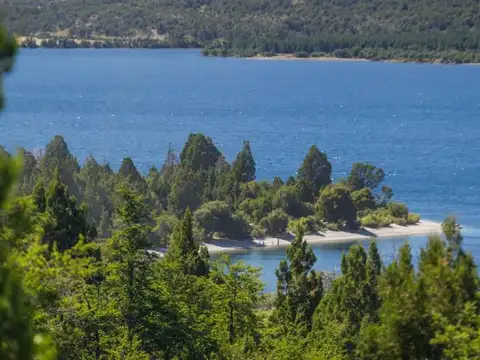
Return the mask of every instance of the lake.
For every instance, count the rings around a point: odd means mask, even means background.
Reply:
[[[387,171],[386,183],[394,189],[396,199],[405,202],[425,219],[440,220],[453,212],[465,226],[465,246],[480,260],[480,165],[480,66],[470,66],[360,62],[268,61],[241,59],[205,58],[196,50],[58,50],[21,50],[14,73],[6,77],[7,108],[0,118],[0,142],[10,150],[23,146],[30,149],[44,147],[55,134],[62,135],[81,162],[91,153],[100,161],[107,161],[116,169],[124,156],[131,156],[144,174],[154,164],[160,166],[170,144],[180,150],[190,132],[202,132],[210,136],[229,160],[241,149],[243,140],[249,140],[257,163],[257,176],[262,179],[271,179],[276,175],[286,178],[295,173],[310,145],[315,144],[327,153],[333,165],[333,176],[336,180],[345,175],[354,161],[369,161]],[[264,278],[270,289],[275,286],[274,270],[285,251],[281,249],[234,255],[254,265],[264,265]],[[319,269],[331,269],[338,264],[344,246],[323,246],[315,246]],[[385,257],[403,240],[383,240],[379,242]],[[425,244],[425,238],[411,238],[414,250]]]

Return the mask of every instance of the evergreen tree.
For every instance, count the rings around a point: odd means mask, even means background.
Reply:
[[[88,225],[86,219],[86,207],[83,205],[78,208],[74,197],[69,195],[68,188],[60,182],[60,178],[57,174],[50,184],[45,195],[45,210],[48,216],[45,227],[44,242],[48,244],[51,249],[55,245],[59,250],[63,251],[73,246],[78,242],[80,238],[84,238],[87,242],[95,236],[95,228]],[[36,205],[40,209],[43,207],[41,193],[41,186],[34,200],[39,201]]]
[[[34,155],[30,152],[23,149],[19,149],[19,153],[22,155],[23,161],[23,169],[19,184],[19,193],[23,195],[27,195],[32,192],[37,181],[40,175],[40,171],[38,162]]]
[[[47,185],[48,184],[55,179],[57,173],[58,173],[61,183],[65,184],[68,188],[70,193],[76,198],[80,199],[80,193],[77,184],[75,180],[75,176],[80,169],[80,167],[76,159],[70,152],[67,145],[62,136],[56,135],[48,145],[46,146],[45,153],[40,161],[40,167],[43,179]]]
[[[332,168],[331,164],[328,160],[326,154],[321,152],[315,145],[312,145],[304,159],[302,164],[297,173],[297,179],[307,183],[314,196],[318,194],[319,190],[331,183],[331,176]]]
[[[41,181],[37,182],[33,191],[33,198],[39,212],[42,213],[46,211],[46,194],[42,179]]]
[[[176,265],[186,274],[191,275],[202,276],[207,275],[209,271],[208,257],[208,252],[205,247],[200,247],[193,237],[193,223],[191,211],[187,208],[182,220],[176,227],[172,235],[167,253],[166,254],[166,260]]]
[[[124,158],[118,172],[118,176],[121,184],[128,184],[132,186],[139,194],[145,195],[147,190],[147,185],[145,180],[139,172],[135,166],[131,158],[127,157],[128,158]]]
[[[242,151],[238,153],[236,158],[232,165],[232,174],[235,180],[235,181],[244,183],[245,182],[249,182],[255,180],[255,171],[256,173],[255,163],[250,147],[249,141],[244,141],[243,147]]]
[[[119,193],[122,203],[117,213],[121,226],[119,230],[115,232],[109,243],[112,260],[109,266],[109,276],[108,280],[113,288],[113,296],[119,309],[122,319],[120,331],[120,336],[125,335],[125,342],[120,344],[125,346],[124,353],[132,353],[136,347],[136,343],[143,330],[143,323],[148,315],[145,310],[143,301],[146,299],[149,286],[149,278],[153,259],[146,251],[149,244],[147,233],[146,219],[147,215],[143,200],[132,191],[125,188],[120,188]]]
[[[215,146],[210,138],[202,134],[198,133],[199,134],[190,134],[188,139],[180,155],[180,162],[181,166],[194,172],[206,170],[216,165],[221,155],[220,151]]]
[[[219,288],[215,290],[214,299],[214,305],[217,310],[215,316],[215,325],[224,334],[227,341],[232,344],[239,339],[243,338],[247,342],[256,342],[259,335],[256,330],[258,327],[258,318],[255,312],[254,308],[259,302],[263,285],[259,279],[260,269],[254,268],[241,262],[235,262],[234,264],[228,256],[223,256],[219,262],[215,263],[211,276],[215,282],[219,284]]]
[[[276,272],[277,282],[277,296],[275,302],[275,311],[273,315],[273,320],[279,325],[283,327],[283,332],[290,332],[296,327],[310,329],[313,314],[323,294],[323,289],[321,275],[316,273],[312,268],[316,261],[316,258],[311,248],[303,238],[304,229],[300,226],[296,230],[296,236],[287,249],[287,260],[282,260]]]
[[[429,340],[431,332],[431,319],[427,312],[426,305],[426,295],[424,282],[416,278],[412,260],[410,247],[406,244],[400,249],[398,259],[391,264],[381,278],[379,287],[382,304],[379,311],[381,325],[373,324],[365,328],[360,339],[358,351],[361,358],[378,359],[422,359],[429,358],[433,355]]]
[[[375,322],[379,320],[377,314],[381,304],[381,300],[378,291],[378,277],[380,276],[382,269],[382,262],[379,254],[377,245],[375,241],[371,241],[369,246],[368,255],[366,263],[365,295],[366,309],[366,314],[368,322]]]

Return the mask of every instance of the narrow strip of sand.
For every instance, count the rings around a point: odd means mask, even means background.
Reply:
[[[357,231],[327,231],[315,234],[305,236],[304,238],[309,244],[336,243],[345,243],[371,239],[374,238],[399,238],[418,235],[428,235],[441,234],[441,223],[425,220],[421,220],[418,224],[406,226],[392,225],[386,228],[376,229],[365,228]],[[225,253],[253,249],[264,249],[288,246],[293,239],[293,236],[289,237],[257,239],[245,241],[223,240],[217,240],[202,244],[208,248],[210,254],[219,253]]]
[[[370,61],[372,60],[361,58],[342,58],[330,56],[312,57],[297,57],[293,54],[278,54],[274,56],[267,56],[257,55],[252,57],[248,57],[245,59],[256,60],[282,60],[305,61],[314,61],[327,62],[331,61],[340,62],[338,61],[345,62],[361,62]]]

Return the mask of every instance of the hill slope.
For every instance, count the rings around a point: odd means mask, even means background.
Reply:
[[[377,54],[383,50],[394,49],[403,51],[401,55],[408,58],[423,53],[427,57],[446,56],[450,50],[452,57],[461,53],[465,61],[474,61],[480,42],[480,6],[478,0],[218,0],[137,0],[133,1],[111,0],[11,0],[6,4],[7,24],[13,32],[23,35],[55,34],[70,37],[92,38],[96,36],[149,38],[165,42],[174,46],[210,46],[218,49],[206,53],[217,55],[250,55],[261,52],[285,53],[312,52],[334,53],[337,49],[337,56],[365,56],[374,49]]]

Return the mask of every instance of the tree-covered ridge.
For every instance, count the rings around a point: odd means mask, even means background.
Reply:
[[[131,2],[116,0],[71,0],[60,2],[45,0],[40,1],[18,0],[6,4],[7,22],[11,30],[22,36],[56,36],[62,40],[46,42],[45,47],[84,47],[121,46],[144,47],[174,46],[179,47],[207,47],[205,54],[250,56],[257,54],[291,53],[303,57],[311,55],[315,56],[360,57],[372,59],[402,59],[418,61],[478,62],[480,58],[478,54],[480,22],[479,6],[477,0],[456,0],[447,2],[442,0],[391,0],[381,1],[317,0],[295,1],[272,0],[232,1],[221,0],[201,1],[138,0]],[[75,43],[64,39],[85,39],[99,39],[95,42]],[[30,41],[26,46],[34,45]]]
[[[46,147],[45,151],[35,155],[23,149],[24,167],[19,186],[19,194],[32,197],[39,212],[46,215],[48,226],[44,236],[53,247],[53,240],[60,249],[68,248],[80,238],[109,237],[116,225],[115,208],[119,201],[115,189],[121,186],[127,187],[142,197],[146,211],[145,222],[149,224],[148,236],[155,246],[166,246],[173,230],[187,209],[191,211],[195,238],[200,241],[215,239],[234,239],[245,240],[270,236],[282,236],[300,224],[306,227],[305,231],[313,233],[327,229],[340,229],[355,230],[362,226],[374,228],[388,226],[393,223],[400,225],[416,224],[420,217],[410,213],[405,205],[392,201],[393,190],[384,184],[384,170],[367,163],[355,163],[348,177],[332,184],[332,166],[326,154],[314,146],[310,148],[296,174],[287,179],[274,178],[272,182],[255,179],[256,167],[250,143],[246,141],[232,163],[228,162],[210,138],[202,134],[191,134],[179,155],[170,148],[162,165],[157,169],[154,165],[146,176],[141,175],[131,158],[124,158],[118,171],[113,171],[108,164],[100,164],[90,155],[81,167],[61,136],[56,136]],[[69,224],[67,233],[60,231]]]

